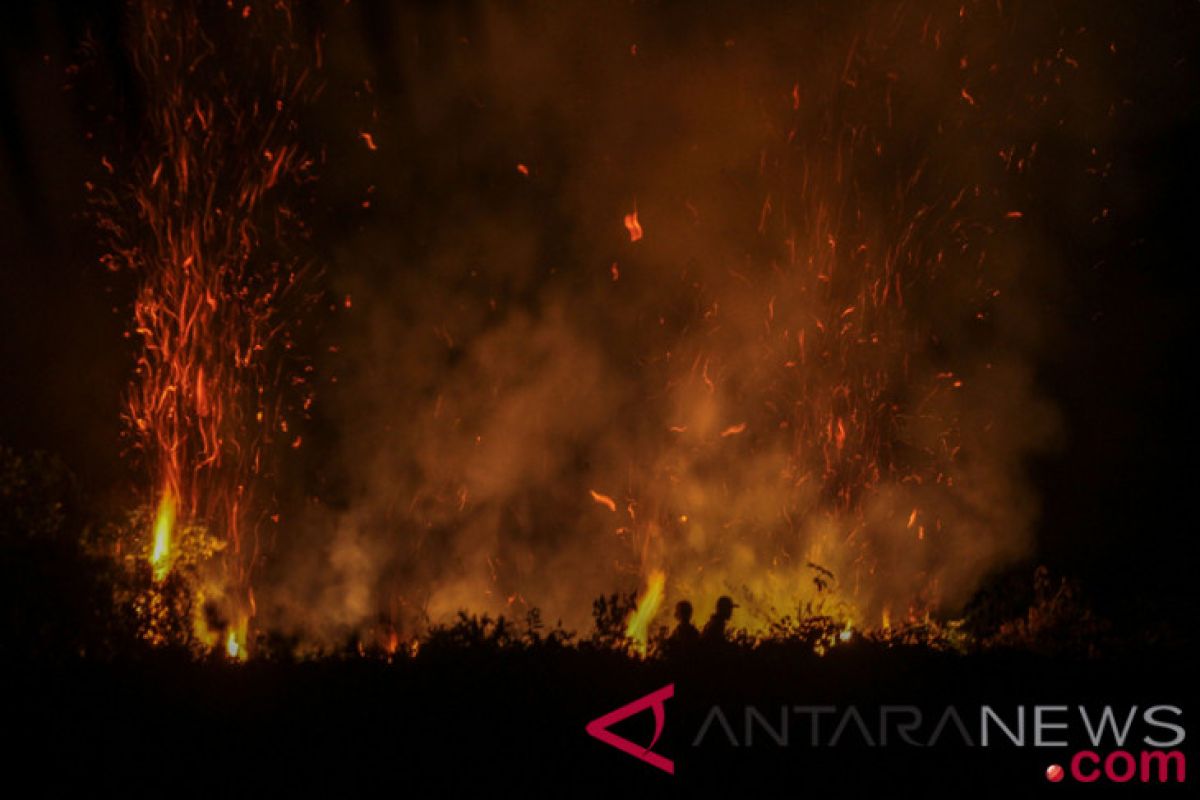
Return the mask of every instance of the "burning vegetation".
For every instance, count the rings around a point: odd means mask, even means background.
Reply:
[[[436,36],[423,12],[367,6],[358,12],[276,3],[167,5],[141,0],[126,7],[123,47],[133,73],[134,135],[104,152],[89,190],[109,269],[130,285],[127,338],[134,364],[123,408],[132,511],[102,552],[147,581],[129,596],[147,641],[246,658],[273,635],[316,653],[350,639],[393,655],[464,613],[519,618],[542,612],[566,628],[580,628],[596,597],[632,592],[615,623],[624,646],[644,656],[660,647],[679,600],[705,612],[725,597],[737,602],[735,624],[752,641],[805,634],[819,651],[861,635],[885,640],[921,629],[940,642],[962,643],[961,610],[986,577],[1026,556],[1039,507],[1025,464],[1057,441],[1058,415],[1036,386],[1032,364],[1051,322],[1035,295],[1057,272],[1056,254],[1039,247],[1047,197],[1068,174],[1072,193],[1093,198],[1070,210],[1065,225],[1106,226],[1110,128],[1122,113],[1109,76],[1120,55],[1111,33],[1046,11],[994,2],[785,7],[691,25],[650,7],[539,8],[546,31],[528,29],[530,11],[484,7],[445,16]],[[388,58],[374,58],[335,34],[355,13],[363,24],[416,32]]]
[[[157,587],[174,572],[183,572],[195,609],[195,633],[205,645],[222,647],[230,657],[245,658],[249,624],[255,613],[254,575],[279,517],[271,490],[282,448],[302,445],[294,427],[312,404],[308,365],[292,352],[309,295],[304,223],[294,204],[312,178],[314,164],[297,143],[298,111],[317,91],[320,49],[303,50],[295,41],[287,5],[237,9],[199,6],[180,9],[150,1],[129,5],[130,57],[144,91],[143,123],[129,163],[102,162],[111,177],[95,189],[97,216],[111,250],[102,260],[111,271],[134,274],[137,288],[129,336],[138,354],[124,414],[129,446],[149,481],[144,492],[154,510],[151,528],[124,544],[149,562]]]

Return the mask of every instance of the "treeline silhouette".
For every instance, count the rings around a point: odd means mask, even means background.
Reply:
[[[102,660],[140,658],[163,648],[204,655],[192,632],[192,601],[185,581],[176,574],[155,585],[148,567],[120,541],[126,522],[101,521],[90,516],[80,487],[60,460],[43,453],[21,454],[0,445],[0,645],[0,658],[37,661],[65,659]],[[884,647],[917,646],[963,654],[997,648],[1098,657],[1105,653],[1156,645],[1179,647],[1189,640],[1185,633],[1148,618],[1138,630],[1118,630],[1096,614],[1078,581],[1052,575],[1046,567],[1025,566],[997,576],[964,608],[961,620],[904,622],[889,629],[865,633],[850,630],[812,605],[775,616],[767,632],[753,637],[740,628],[733,598],[722,597],[701,630],[691,621],[695,610],[686,599],[676,606],[673,627],[661,626],[650,632],[648,655],[660,658],[718,644],[748,650],[826,651],[852,643]],[[414,642],[385,644],[377,629],[349,632],[341,645],[304,649],[317,657],[412,657],[443,650],[501,650],[572,646],[587,651],[610,650],[632,656],[624,628],[636,601],[634,595],[614,593],[594,601],[592,630],[581,632],[546,627],[537,608],[523,619],[493,618],[463,612],[453,623],[433,626]],[[259,658],[295,659],[300,642],[296,635],[260,630],[252,649]],[[819,592],[826,582],[821,570],[813,579]]]
[[[356,632],[339,645],[301,657],[298,639],[274,631],[260,634],[249,663],[233,663],[217,652],[198,654],[187,627],[191,604],[181,581],[155,587],[164,599],[152,610],[137,601],[151,585],[149,572],[95,552],[112,552],[111,531],[88,515],[80,488],[57,459],[0,448],[0,654],[9,670],[6,723],[19,741],[4,752],[15,764],[52,754],[64,769],[38,777],[47,792],[81,780],[93,793],[110,787],[127,794],[274,794],[329,786],[340,794],[378,788],[390,793],[443,796],[461,787],[487,786],[582,797],[603,791],[638,796],[666,791],[652,769],[584,734],[587,722],[670,682],[676,686],[663,739],[654,747],[680,764],[670,789],[745,791],[766,786],[824,788],[843,796],[903,779],[968,789],[985,773],[992,785],[1025,791],[1045,768],[1036,753],[1012,753],[1004,763],[988,762],[980,752],[864,751],[859,747],[811,753],[776,747],[731,748],[719,737],[698,747],[692,740],[711,704],[752,704],[768,710],[803,702],[831,704],[912,703],[938,709],[949,703],[1116,701],[1149,685],[1163,703],[1193,681],[1185,637],[1149,625],[1135,636],[1117,632],[1093,614],[1078,584],[1042,569],[1004,576],[974,599],[959,626],[928,622],[847,637],[843,623],[802,610],[778,620],[766,636],[751,636],[738,628],[738,609],[731,598],[721,598],[702,632],[690,622],[696,610],[680,604],[673,622],[651,631],[647,658],[639,657],[624,633],[635,595],[615,593],[595,600],[592,629],[581,633],[546,624],[535,609],[519,619],[468,614],[430,629],[416,642],[395,643],[371,631]],[[650,719],[630,720],[619,734],[647,744],[654,733]],[[167,632],[156,645],[146,631]]]

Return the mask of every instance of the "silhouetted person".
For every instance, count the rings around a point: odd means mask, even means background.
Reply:
[[[723,596],[718,599],[715,611],[706,624],[702,634],[703,641],[707,643],[724,643],[726,639],[726,626],[732,616],[733,609],[737,607],[729,596]]]
[[[685,651],[695,645],[700,640],[700,633],[691,621],[693,614],[692,604],[686,600],[681,600],[676,605],[674,614],[677,624],[668,641],[670,648],[676,651]]]

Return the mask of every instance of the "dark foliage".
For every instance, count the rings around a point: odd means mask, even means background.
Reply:
[[[61,462],[40,452],[25,456],[0,445],[0,657],[7,659],[51,660],[104,657],[135,637],[133,619],[117,610],[113,588],[122,582],[112,561],[90,553],[84,543],[89,532],[82,511],[77,485]]]

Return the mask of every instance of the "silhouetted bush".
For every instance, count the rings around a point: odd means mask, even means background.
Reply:
[[[88,533],[75,480],[60,461],[43,453],[23,455],[0,445],[0,653],[7,659],[105,658],[127,647],[136,636],[130,619],[115,608],[113,587],[121,583],[121,576],[110,559],[98,556],[87,548]]]
[[[1004,621],[980,641],[982,648],[1009,648],[1025,650],[1047,655],[1065,654],[1095,656],[1104,645],[1110,628],[1107,622],[1097,617],[1085,601],[1079,582],[1062,577],[1054,579],[1046,566],[1039,566],[1034,573],[1032,583],[1032,601],[1022,615]]]

